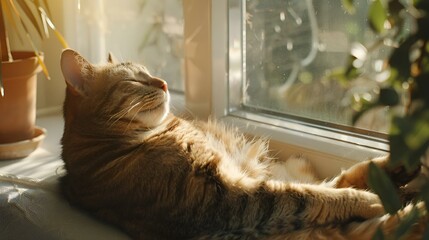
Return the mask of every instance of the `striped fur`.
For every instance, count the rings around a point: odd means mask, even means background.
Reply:
[[[62,140],[63,150],[62,155],[67,172],[62,183],[63,191],[68,200],[98,217],[121,228],[135,239],[365,239],[369,239],[379,225],[386,232],[392,232],[397,224],[396,218],[385,214],[377,196],[366,190],[365,178],[369,161],[361,163],[328,182],[314,183],[316,179],[305,160],[296,157],[285,162],[272,157],[267,149],[267,141],[257,139],[249,140],[237,131],[215,122],[204,123],[184,120],[169,113],[169,94],[163,81],[151,76],[144,67],[130,63],[116,64],[110,63],[104,66],[96,66],[89,63],[77,53],[71,50],[64,50],[61,63],[67,87],[64,109],[65,126]],[[388,158],[373,160],[383,168]],[[415,226],[415,234],[419,234],[420,228]],[[410,210],[404,209],[404,215]]]

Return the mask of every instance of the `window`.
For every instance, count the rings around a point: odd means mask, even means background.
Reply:
[[[380,65],[390,51],[382,49],[370,58],[364,68],[366,73],[349,86],[343,85],[333,77],[335,72],[346,64],[350,52],[356,41],[369,45],[375,39],[366,21],[368,1],[364,0],[355,1],[358,7],[355,16],[348,15],[342,8],[340,0],[313,1],[309,0],[230,0],[212,2],[212,12],[213,44],[213,96],[214,110],[218,116],[224,116],[226,120],[248,131],[277,140],[290,145],[351,159],[360,160],[382,154],[388,149],[385,138],[387,116],[386,109],[379,109],[369,114],[356,126],[351,125],[352,105],[353,99],[374,97],[371,91],[377,91],[377,86],[372,77],[383,80]],[[227,51],[224,70],[228,72],[225,82],[219,81],[223,50]],[[224,92],[228,92],[226,100],[219,96]],[[219,42],[219,36],[225,36],[226,42]],[[222,16],[221,11],[227,11]],[[221,34],[227,29],[227,34]]]
[[[65,20],[67,27],[66,36],[71,46],[79,51],[92,61],[96,63],[105,61],[108,52],[112,52],[119,60],[139,62],[147,66],[152,75],[160,76],[168,82],[170,90],[183,92],[184,88],[182,61],[183,63],[183,13],[181,0],[162,0],[158,1],[136,0],[105,0],[101,1],[87,0],[67,1],[65,6],[68,16]]]
[[[242,63],[246,65],[243,71],[244,86],[243,101],[243,107],[249,109],[257,109],[273,113],[286,114],[288,118],[296,118],[303,121],[307,121],[338,127],[351,125],[352,108],[351,104],[354,99],[362,97],[372,98],[371,91],[378,86],[373,81],[363,78],[351,86],[344,86],[336,79],[332,77],[332,73],[345,66],[351,48],[354,42],[363,42],[367,45],[375,40],[369,27],[365,20],[368,6],[368,0],[355,1],[359,8],[354,16],[347,14],[342,7],[340,0],[313,1],[309,0],[291,0],[287,1],[271,0],[267,1],[255,0],[241,1],[243,11],[242,19],[230,18],[230,24],[235,24],[236,20],[243,22],[241,40]],[[385,119],[383,112],[371,121],[360,122],[356,128],[385,132]],[[365,70],[370,71],[376,71],[377,64],[382,64],[382,60],[375,58],[372,63]]]
[[[295,0],[285,1],[271,0],[267,1],[253,0],[246,1],[231,1],[229,11],[236,13],[230,14],[229,25],[240,25],[242,34],[233,38],[230,43],[230,54],[237,54],[230,58],[240,63],[230,62],[231,77],[238,75],[232,71],[242,71],[242,103],[241,107],[250,111],[255,110],[315,124],[329,126],[355,132],[359,129],[368,130],[359,132],[381,136],[375,132],[386,132],[386,113],[384,108],[372,113],[365,121],[360,121],[357,126],[351,126],[352,110],[352,103],[355,99],[364,98],[370,99],[374,97],[371,92],[378,87],[374,81],[362,77],[350,86],[345,86],[339,81],[333,77],[333,73],[345,65],[351,48],[354,42],[362,42],[368,45],[375,40],[369,27],[365,20],[369,1],[363,0],[357,1],[358,11],[354,16],[347,14],[342,7],[340,0],[315,1],[307,0],[303,1]],[[389,51],[383,49],[368,63],[366,76],[373,76],[381,70],[382,60]],[[232,92],[231,97],[236,93]]]

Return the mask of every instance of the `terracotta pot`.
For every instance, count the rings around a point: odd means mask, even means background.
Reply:
[[[12,53],[14,61],[10,62],[2,62],[2,74],[5,92],[5,96],[0,98],[0,144],[20,141],[32,138],[34,134],[36,113],[36,87],[37,73],[41,71],[41,68],[33,52],[14,52]]]

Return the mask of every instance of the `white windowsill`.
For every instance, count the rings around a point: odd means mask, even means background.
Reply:
[[[266,138],[270,140],[270,148],[276,158],[286,159],[292,155],[301,155],[309,160],[315,168],[320,178],[327,178],[337,175],[343,169],[347,168],[356,163],[362,161],[387,154],[386,150],[387,146],[380,143],[374,142],[374,146],[377,146],[382,149],[369,148],[349,141],[341,141],[308,133],[302,131],[302,127],[298,124],[290,125],[286,128],[284,122],[277,122],[273,119],[269,120],[270,124],[262,121],[254,121],[231,115],[222,118],[223,121],[237,127],[241,131],[251,135]],[[274,123],[280,126],[272,125]]]

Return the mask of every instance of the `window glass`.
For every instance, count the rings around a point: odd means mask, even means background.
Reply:
[[[76,22],[79,35],[76,44],[78,49],[95,61],[102,61],[107,56],[107,52],[112,52],[120,61],[132,61],[141,63],[147,66],[152,75],[160,76],[169,83],[169,88],[174,90],[183,91],[183,69],[182,65],[183,59],[183,13],[181,0],[160,0],[156,1],[142,0],[77,0],[77,18]]]
[[[334,77],[338,70],[346,66],[351,49],[362,51],[357,42],[369,46],[375,42],[375,38],[366,20],[369,2],[365,0],[355,0],[356,14],[350,15],[343,9],[341,0],[312,1],[308,0],[247,0],[243,1],[229,1],[230,48],[230,86],[232,90],[240,79],[240,108],[250,111],[256,111],[284,117],[322,126],[327,126],[349,130],[365,129],[371,132],[386,133],[387,129],[387,108],[375,109],[364,116],[356,126],[352,126],[352,103],[360,98],[370,100],[374,97],[380,83],[385,80],[383,69],[383,61],[389,53],[388,47],[382,48],[370,56],[365,63],[364,74],[350,84],[344,84]],[[230,91],[230,106],[237,106],[237,92]],[[379,82],[373,80],[378,78]]]

